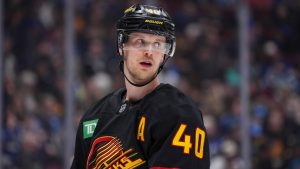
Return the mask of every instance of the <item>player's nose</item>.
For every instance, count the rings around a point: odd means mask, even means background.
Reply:
[[[153,51],[149,48],[147,49],[145,49],[144,52],[144,56],[151,57],[153,55]]]

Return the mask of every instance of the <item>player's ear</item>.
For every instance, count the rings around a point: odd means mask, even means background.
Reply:
[[[121,55],[119,56],[123,56],[123,50],[120,48],[118,48],[118,53]]]
[[[118,48],[118,52],[120,56],[124,56],[124,49],[123,51],[124,44],[120,44],[123,46]]]

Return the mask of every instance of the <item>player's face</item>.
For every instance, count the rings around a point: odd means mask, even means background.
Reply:
[[[128,78],[132,81],[136,83],[142,83],[147,81],[151,79],[156,74],[158,69],[164,58],[164,55],[169,46],[166,42],[166,38],[163,36],[137,32],[134,32],[129,35],[128,41],[124,44],[123,48],[124,54],[124,72]]]

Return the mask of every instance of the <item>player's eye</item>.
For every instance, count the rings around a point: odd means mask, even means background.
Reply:
[[[140,48],[145,46],[145,40],[143,39],[138,39],[134,40],[133,46],[137,48]]]
[[[160,42],[154,42],[152,45],[153,48],[158,49],[162,49],[162,45],[163,46]]]

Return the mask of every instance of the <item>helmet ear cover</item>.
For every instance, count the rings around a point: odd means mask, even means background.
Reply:
[[[117,54],[120,56],[124,55],[123,54],[123,44],[127,42],[129,37],[128,35],[130,34],[123,32],[125,31],[118,31],[117,38]],[[121,52],[122,50],[122,54]]]

